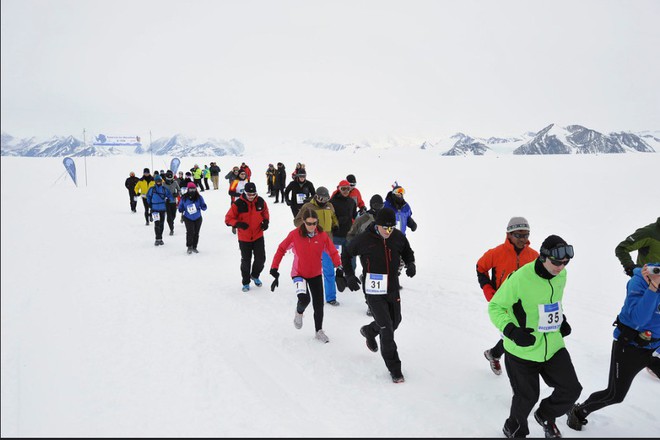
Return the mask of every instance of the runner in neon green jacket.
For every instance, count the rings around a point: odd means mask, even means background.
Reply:
[[[512,274],[500,287],[489,304],[489,314],[492,322],[502,333],[510,323],[523,329],[530,328],[534,329],[533,335],[536,340],[533,345],[525,347],[519,346],[507,336],[504,340],[505,351],[521,358],[538,362],[544,362],[551,358],[559,349],[566,347],[559,330],[562,322],[554,323],[557,330],[545,332],[538,331],[540,327],[546,326],[547,322],[562,318],[561,302],[566,281],[566,271],[562,270],[558,275],[550,279],[544,279],[535,273],[536,260],[525,265]],[[557,304],[557,307],[552,306],[552,316],[544,314],[540,320],[539,306]]]
[[[492,322],[504,334],[505,365],[513,393],[510,413],[504,424],[503,433],[508,437],[526,437],[529,433],[527,419],[540,397],[539,377],[554,391],[540,402],[538,408],[534,413],[535,420],[543,427],[546,438],[562,437],[555,423],[556,418],[565,414],[576,402],[582,390],[569,354],[562,339],[572,331],[563,313],[562,301],[566,279],[565,267],[574,256],[573,247],[569,245],[559,236],[551,235],[541,244],[540,255],[536,260],[525,265],[513,273],[504,281],[488,304],[489,315]]]

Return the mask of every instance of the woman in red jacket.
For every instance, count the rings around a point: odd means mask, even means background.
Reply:
[[[298,228],[291,231],[279,245],[271,265],[270,273],[275,279],[271,286],[272,292],[279,284],[279,274],[278,269],[281,261],[287,251],[292,250],[294,257],[291,274],[298,299],[294,321],[294,326],[299,330],[302,326],[303,314],[311,300],[314,312],[316,339],[326,343],[330,341],[322,329],[323,319],[324,295],[322,273],[322,255],[324,251],[329,254],[337,271],[337,277],[343,279],[343,271],[341,267],[341,259],[332,241],[319,224],[316,211],[306,208],[302,216],[303,222]]]

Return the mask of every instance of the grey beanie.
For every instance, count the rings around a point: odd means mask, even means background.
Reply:
[[[525,230],[530,231],[530,227],[528,221],[523,217],[512,217],[509,222],[507,226],[506,232],[508,233],[513,232],[519,230]]]

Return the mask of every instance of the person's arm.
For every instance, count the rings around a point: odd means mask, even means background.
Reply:
[[[489,250],[477,261],[476,268],[478,282],[482,290],[487,301],[490,301],[494,295],[496,290],[494,281],[490,279],[489,273],[493,266],[492,257],[493,251]]]
[[[622,265],[627,275],[632,277],[632,270],[636,267],[638,267],[632,259],[630,253],[650,245],[651,238],[648,235],[645,228],[640,228],[617,245],[615,249],[615,254]]]

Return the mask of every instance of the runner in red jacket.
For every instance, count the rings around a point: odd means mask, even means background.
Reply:
[[[264,231],[269,227],[269,212],[268,207],[264,199],[257,195],[256,185],[249,181],[245,186],[244,192],[233,202],[225,217],[226,225],[236,229],[238,233],[239,246],[241,253],[241,260],[242,292],[250,291],[250,280],[254,281],[256,286],[260,287],[262,283],[259,277],[264,267],[266,258],[265,254]],[[254,262],[251,261],[254,254]]]
[[[322,342],[330,342],[322,329],[323,319],[324,295],[322,275],[322,255],[324,251],[329,254],[340,278],[343,279],[343,271],[340,257],[332,241],[319,224],[317,212],[307,207],[302,215],[303,223],[296,229],[290,232],[287,236],[279,245],[271,265],[270,273],[275,279],[271,286],[272,292],[279,284],[279,273],[278,269],[282,259],[288,250],[293,251],[294,257],[291,273],[298,299],[294,321],[294,326],[299,330],[302,326],[303,313],[311,301],[313,304],[316,338]]]

